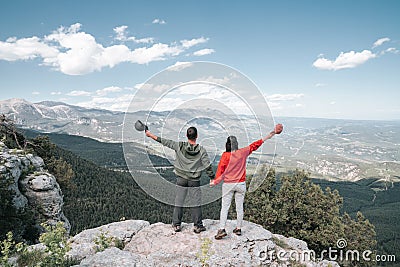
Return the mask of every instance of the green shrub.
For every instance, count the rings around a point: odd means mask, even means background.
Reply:
[[[66,256],[66,254],[70,249],[68,242],[68,236],[62,222],[59,222],[54,226],[43,224],[41,225],[45,228],[46,232],[41,235],[39,239],[42,244],[46,246],[44,250],[33,249],[29,250],[26,245],[23,245],[22,249],[17,249],[18,261],[17,259],[18,266],[39,267],[67,267],[80,263]]]
[[[115,237],[109,236],[108,232],[105,232],[101,231],[100,235],[95,238],[94,243],[96,244],[95,248],[96,252],[101,252],[110,247],[116,247],[123,250],[124,246],[123,242],[119,239]]]
[[[6,235],[6,239],[3,240],[0,244],[0,248],[1,252],[0,256],[0,262],[1,266],[7,267],[11,267],[12,266],[9,262],[10,257],[14,255],[15,253],[19,253],[25,250],[27,246],[22,243],[15,243],[12,232],[8,232]]]
[[[336,241],[342,238],[348,241],[348,245],[347,249],[363,251],[367,249],[373,251],[376,247],[376,234],[374,226],[359,212],[356,219],[351,218],[347,213],[341,214],[340,209],[342,207],[343,199],[339,194],[337,190],[332,190],[328,187],[324,190],[318,185],[313,183],[306,172],[298,170],[281,177],[277,184],[275,172],[272,168],[267,174],[266,169],[259,175],[266,175],[264,182],[256,191],[246,194],[245,205],[246,203],[245,219],[261,225],[267,229],[274,233],[297,238],[306,241],[311,249],[318,253],[330,247],[336,247]],[[360,262],[358,266],[372,266],[367,262]]]

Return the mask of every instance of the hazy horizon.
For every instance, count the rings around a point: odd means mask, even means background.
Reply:
[[[332,118],[316,117],[294,116],[296,115],[288,116],[281,116],[277,115],[272,117],[277,118],[298,118],[311,119],[332,120],[336,120],[357,121],[367,121],[388,122],[400,122],[400,118],[398,119],[366,119],[344,118]],[[120,112],[125,113],[128,111],[124,110],[113,110],[105,108],[94,108],[81,106],[76,104],[68,103],[63,101],[45,100],[41,100],[34,102],[28,101],[27,99],[21,98],[11,98],[9,99],[0,99],[0,102],[6,102],[11,100],[14,99],[26,101],[33,104],[38,104],[42,102],[56,102],[68,105],[81,107],[82,108],[89,109],[93,109],[104,110],[114,112]],[[139,111],[134,111],[137,112],[147,112],[150,110],[137,110]],[[158,112],[169,112],[173,110],[165,110],[163,111],[155,111]],[[245,116],[247,114],[237,114]]]

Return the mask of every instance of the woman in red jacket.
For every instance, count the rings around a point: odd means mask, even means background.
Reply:
[[[220,228],[215,238],[217,239],[221,239],[226,236],[225,226],[232,198],[235,196],[235,200],[237,216],[237,226],[232,232],[238,235],[241,235],[241,229],[243,218],[243,205],[246,188],[246,161],[248,156],[262,145],[265,140],[272,138],[275,134],[279,134],[284,127],[279,123],[270,134],[261,139],[254,142],[248,146],[240,149],[238,149],[238,143],[235,136],[228,136],[226,144],[226,151],[222,155],[218,167],[215,179],[210,181],[210,185],[212,186],[216,185],[222,181],[224,181],[222,188],[222,205],[220,215]]]

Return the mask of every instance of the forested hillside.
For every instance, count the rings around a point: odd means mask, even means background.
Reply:
[[[359,211],[374,224],[377,235],[378,243],[378,251],[389,255],[395,254],[397,259],[400,259],[400,226],[398,222],[400,221],[400,183],[395,183],[391,184],[386,188],[385,183],[374,179],[366,179],[358,182],[331,182],[324,180],[314,180],[315,183],[320,184],[322,188],[329,187],[333,189],[337,189],[343,198],[343,210],[353,216]]]
[[[111,143],[101,142],[90,138],[79,136],[64,134],[46,133],[46,134],[52,142],[58,146],[74,153],[82,158],[95,162],[98,166],[116,169],[127,169],[123,151],[123,147],[121,143]],[[144,161],[143,156],[146,152],[144,148],[138,144],[137,147],[131,149],[137,152],[136,162],[139,164]],[[171,166],[170,162],[164,158],[153,155],[149,155],[151,160],[158,165]],[[28,138],[33,138],[42,134],[41,132],[25,129],[21,131]]]

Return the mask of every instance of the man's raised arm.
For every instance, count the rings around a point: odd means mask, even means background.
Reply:
[[[146,130],[145,133],[147,137],[149,137],[165,146],[172,149],[176,151],[179,149],[179,145],[178,142],[164,138],[158,137],[152,133],[148,130]]]

